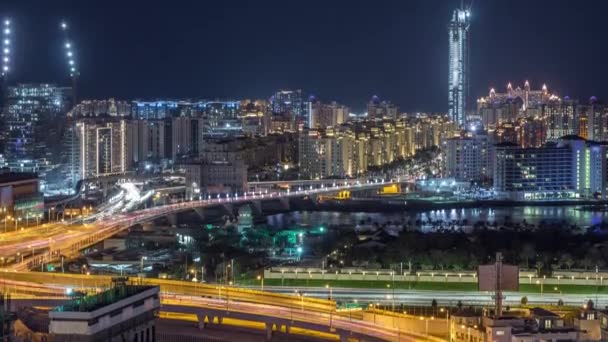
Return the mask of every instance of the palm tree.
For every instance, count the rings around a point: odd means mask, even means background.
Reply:
[[[529,263],[530,259],[534,257],[536,255],[536,251],[535,250],[534,245],[533,245],[529,243],[525,243],[521,251],[521,255],[525,260],[526,269],[529,269]]]
[[[560,258],[559,263],[561,266],[566,266],[568,270],[572,270],[571,269],[574,264],[574,260],[570,254],[566,253],[567,254],[563,254]]]
[[[540,276],[541,274],[541,272],[544,266],[544,262],[540,260],[539,260],[535,262],[535,267],[537,271],[537,276]]]

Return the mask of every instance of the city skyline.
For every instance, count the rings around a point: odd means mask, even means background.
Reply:
[[[369,15],[368,4],[361,2],[346,6],[341,2],[290,8],[271,1],[255,7],[242,3],[168,6],[143,6],[137,3],[123,4],[108,2],[86,3],[87,11],[78,2],[64,1],[48,4],[38,1],[3,3],[0,11],[14,20],[15,64],[9,82],[48,82],[70,84],[61,48],[62,37],[57,25],[63,19],[70,23],[82,79],[79,91],[81,98],[122,98],[267,98],[277,89],[301,89],[322,99],[342,101],[361,113],[372,94],[391,101],[405,111],[447,112],[447,26],[453,10],[459,6],[459,1],[443,1],[434,4],[418,1],[405,3],[383,2],[375,4],[374,15]],[[507,82],[520,83],[527,79],[534,84],[545,82],[552,84],[557,93],[578,98],[606,97],[601,88],[602,70],[600,57],[603,46],[596,44],[603,30],[591,30],[601,21],[593,19],[607,6],[600,2],[577,4],[561,1],[512,4],[491,1],[473,4],[471,31],[471,84],[470,103],[493,87],[502,88]],[[585,47],[592,47],[596,54],[581,54]],[[583,7],[596,9],[580,17]],[[309,25],[311,16],[317,18],[314,25]],[[242,23],[253,22],[246,31]],[[210,54],[207,45],[218,49]],[[559,20],[570,25],[554,25]],[[113,25],[103,25],[111,18]],[[205,16],[200,13],[216,13]]]

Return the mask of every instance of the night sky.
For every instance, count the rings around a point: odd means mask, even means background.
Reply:
[[[299,88],[324,100],[343,102],[359,112],[373,94],[397,103],[403,111],[447,111],[447,26],[452,10],[460,4],[460,0],[310,0],[306,1],[268,0],[150,0],[144,1],[120,0],[3,0],[0,4],[0,16],[9,15],[14,22],[16,58],[10,82],[51,82],[68,84],[67,67],[63,52],[59,21],[64,18],[69,22],[81,72],[80,95],[85,98],[267,98],[278,88]],[[608,8],[607,0],[476,0],[472,9],[471,45],[472,99],[485,94],[491,86],[503,90],[508,81],[522,85],[526,78],[538,89],[543,81],[560,94],[586,99],[592,95],[608,100],[608,26],[605,19]]]

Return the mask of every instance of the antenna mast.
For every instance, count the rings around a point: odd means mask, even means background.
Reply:
[[[68,25],[66,21],[62,21],[60,25],[64,35],[64,45],[70,77],[72,81],[72,107],[77,104],[77,83],[79,75],[79,72],[76,64],[75,51],[74,45],[69,36]]]
[[[2,59],[2,69],[0,69],[0,74],[2,81],[0,84],[0,100],[4,105],[4,101],[8,95],[8,74],[10,70],[11,54],[12,47],[11,44],[12,30],[11,23],[10,19],[5,19],[2,25],[2,49],[0,55]],[[0,108],[0,113],[2,112],[2,108]]]

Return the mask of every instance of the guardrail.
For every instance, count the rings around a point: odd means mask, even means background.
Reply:
[[[274,293],[250,289],[246,289],[233,286],[224,286],[204,284],[183,281],[152,278],[130,278],[135,282],[146,285],[159,285],[162,292],[199,296],[203,297],[234,300],[253,303],[270,304],[291,308],[302,307],[310,311],[323,312],[330,312],[336,309],[335,301],[309,297]],[[106,276],[68,274],[58,273],[18,272],[5,272],[0,274],[3,279],[36,283],[69,286],[76,288],[99,287],[108,287],[112,285],[112,276]]]
[[[477,273],[473,271],[464,271],[460,272],[435,270],[431,271],[419,271],[413,274],[405,272],[401,273],[384,269],[375,270],[349,269],[345,268],[340,270],[326,270],[315,268],[281,267],[264,270],[264,279],[304,280],[351,281],[412,282],[424,282],[477,283]],[[519,276],[520,284],[574,285],[597,285],[601,286],[608,285],[608,272],[562,271],[555,272],[550,276],[537,276],[536,272],[528,271],[520,271]]]

